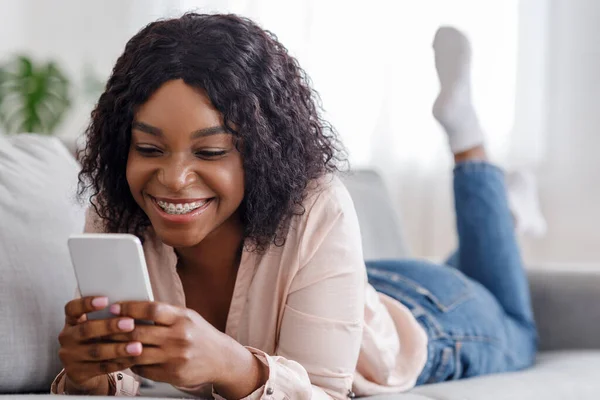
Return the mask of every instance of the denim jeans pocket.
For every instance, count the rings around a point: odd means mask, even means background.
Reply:
[[[404,298],[416,295],[425,299],[440,312],[449,312],[468,299],[473,296],[473,288],[469,279],[456,269],[448,266],[435,264],[419,260],[382,260],[366,262],[369,281],[376,290],[386,294],[402,302]]]

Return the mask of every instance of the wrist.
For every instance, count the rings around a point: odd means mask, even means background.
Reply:
[[[249,395],[261,387],[264,386],[269,376],[269,368],[263,362],[247,349],[237,342],[231,339],[231,343],[228,344],[227,349],[222,355],[222,364],[219,375],[213,380],[213,387],[216,392],[223,397],[228,398],[242,398]]]
[[[78,384],[72,381],[69,376],[65,374],[65,393],[72,395],[101,395],[105,396],[110,395],[110,386],[109,382],[108,375],[103,375],[95,377],[87,381],[83,384]]]

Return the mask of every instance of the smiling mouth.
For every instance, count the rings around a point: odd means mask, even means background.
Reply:
[[[178,203],[173,203],[166,201],[152,198],[157,205],[166,213],[170,215],[183,215],[191,213],[198,209],[203,207],[212,200],[212,198],[197,200],[192,202]]]

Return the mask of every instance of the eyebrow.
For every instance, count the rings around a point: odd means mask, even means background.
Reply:
[[[229,133],[224,126],[215,126],[201,129],[192,132],[191,137],[192,139],[209,136],[217,134],[225,133]],[[132,122],[132,128],[149,134],[155,136],[160,137],[164,137],[163,131],[161,129],[145,123],[137,121]]]

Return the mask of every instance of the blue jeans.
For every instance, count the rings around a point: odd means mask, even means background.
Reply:
[[[414,260],[384,260],[367,262],[368,279],[375,289],[396,299],[408,307],[427,332],[429,340],[427,362],[416,385],[523,369],[534,363],[537,346],[537,333],[531,305],[527,276],[523,267],[506,196],[503,173],[497,168],[485,162],[466,162],[456,166],[454,173],[454,190],[459,249],[444,265]]]

